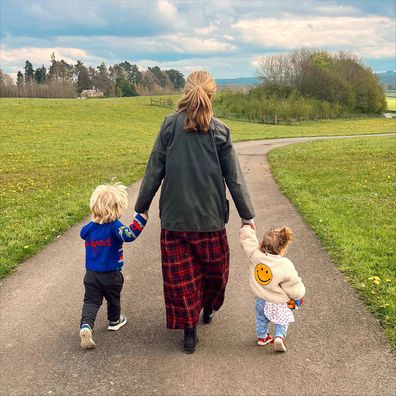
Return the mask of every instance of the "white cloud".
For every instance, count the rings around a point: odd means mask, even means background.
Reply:
[[[194,0],[89,0],[20,0],[6,3],[13,4],[11,16],[3,18],[1,38],[3,48],[0,59],[1,66],[8,74],[22,69],[27,58],[37,67],[42,64],[49,65],[51,53],[55,50],[56,57],[71,63],[80,58],[85,64],[95,66],[103,61],[108,65],[127,59],[135,64],[137,59],[149,59],[152,65],[180,68],[186,73],[206,65],[220,77],[235,77],[254,74],[255,59],[263,55],[282,52],[305,46],[333,50],[351,50],[375,64],[390,64],[394,56],[394,35],[395,29],[392,11],[384,11],[385,7],[361,7],[360,1],[334,0],[321,1],[315,0],[265,0]],[[384,15],[369,15],[369,11]]]
[[[88,56],[87,51],[81,49],[75,48],[21,48],[8,50],[1,48],[1,55],[2,53],[1,59],[2,63],[14,63],[14,62],[28,59],[34,63],[48,63],[48,61],[53,51],[56,58],[63,59],[67,62],[72,62],[78,58],[87,58]]]
[[[324,3],[319,5],[315,7],[314,8],[315,11],[320,14],[333,15],[352,15],[361,14],[361,12],[356,8],[352,6],[339,5],[335,4],[328,4]]]
[[[30,6],[30,10],[33,18],[39,23],[45,24],[45,26],[58,26],[59,24],[89,27],[103,27],[108,26],[108,22],[105,17],[101,16],[95,6],[94,2],[88,1],[84,2],[73,0],[67,1],[51,1],[42,4],[32,3]]]
[[[168,34],[166,35],[160,35],[153,37],[130,37],[108,36],[95,36],[95,40],[94,44],[96,48],[105,48],[115,53],[119,51],[128,51],[136,53],[159,54],[169,53],[178,54],[186,53],[193,54],[201,54],[222,53],[235,50],[236,46],[227,42],[220,41],[213,38],[202,38],[189,36],[181,34]],[[71,41],[80,47],[91,46],[91,38],[83,36],[73,37],[72,40],[67,36],[58,37],[58,42],[65,46]]]
[[[215,78],[233,78],[247,76],[252,76],[255,72],[250,65],[253,57],[251,55],[247,56],[236,56],[231,58],[225,58],[221,56],[207,57],[195,57],[188,59],[184,59],[176,61],[161,61],[150,59],[140,59],[136,61],[139,69],[144,70],[148,67],[158,66],[162,69],[167,69],[174,68],[182,72],[187,77],[193,70],[206,70]]]
[[[220,42],[213,38],[203,39],[195,37],[185,37],[181,35],[176,35],[172,36],[168,36],[177,51],[182,52],[197,53],[226,52],[235,50],[237,48],[233,45],[225,42]]]
[[[389,50],[388,43],[394,42],[394,21],[390,18],[378,16],[354,17],[301,17],[289,16],[285,18],[242,19],[231,26],[240,33],[243,41],[258,45],[264,48],[271,48],[290,49],[304,47],[338,48],[343,49],[348,48],[356,50],[360,47],[375,48],[387,47],[386,56],[394,56]]]
[[[173,18],[175,17],[177,13],[177,9],[176,8],[173,4],[166,0],[158,0],[157,4],[160,14],[168,18]]]
[[[217,27],[212,24],[207,27],[197,28],[195,29],[195,33],[199,35],[208,35],[216,31],[217,29]]]
[[[77,60],[81,60],[88,65],[97,65],[103,61],[103,59],[93,56],[85,50],[77,48],[66,48],[58,47],[42,48],[28,47],[13,49],[8,49],[1,46],[0,51],[1,55],[0,60],[0,67],[8,73],[12,75],[16,74],[17,71],[23,69],[26,60],[28,60],[36,67],[40,66],[43,64],[48,66],[50,58],[53,52],[58,60],[62,59],[69,64],[74,64]]]
[[[376,59],[385,58],[395,58],[396,54],[395,42],[389,42],[385,43],[380,46],[362,46],[358,51],[359,55],[364,57],[371,58],[378,58]]]

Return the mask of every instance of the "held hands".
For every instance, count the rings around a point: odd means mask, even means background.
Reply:
[[[256,233],[256,226],[254,222],[254,221],[250,223],[246,222],[242,219],[241,229],[243,226],[247,226],[251,227]]]

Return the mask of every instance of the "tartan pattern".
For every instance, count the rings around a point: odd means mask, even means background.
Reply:
[[[161,229],[161,238],[162,269],[167,321],[167,328],[174,329],[183,329],[187,326],[197,326],[201,309],[205,306],[217,310],[222,306],[229,273],[229,248],[225,229],[211,232],[177,232]]]

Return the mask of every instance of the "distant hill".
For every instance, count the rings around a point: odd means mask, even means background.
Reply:
[[[257,85],[261,83],[261,81],[255,77],[241,77],[239,78],[220,79],[216,79],[216,84],[220,86],[228,85],[251,86]]]
[[[381,83],[381,84],[385,86],[385,89],[396,89],[396,72],[394,71],[385,71],[387,72],[377,73],[376,74],[379,79]]]
[[[258,78],[254,77],[239,77],[241,78],[216,79],[216,84],[220,86],[225,86],[229,85],[238,86],[252,86],[260,84],[262,82]],[[389,89],[388,85],[394,87],[390,89],[396,89],[396,71],[388,71],[386,72],[376,73],[382,85],[384,85],[386,89]]]

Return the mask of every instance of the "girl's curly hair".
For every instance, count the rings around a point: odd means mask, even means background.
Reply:
[[[275,229],[273,228],[265,233],[263,239],[260,244],[260,250],[265,253],[274,254],[279,254],[293,239],[293,234],[290,228],[286,227]]]

